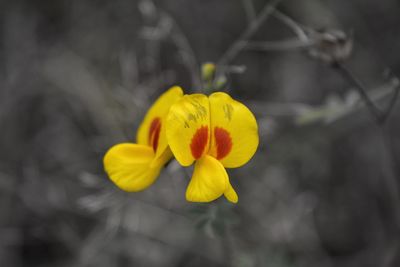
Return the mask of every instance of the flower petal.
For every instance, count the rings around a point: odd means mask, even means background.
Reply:
[[[161,164],[154,164],[155,156],[153,149],[149,146],[127,143],[121,143],[123,144],[118,144],[109,149],[105,155],[103,161],[105,170],[113,182],[120,188],[125,191],[132,192],[140,191],[145,189],[153,183],[157,178],[162,167],[165,162]]]
[[[224,193],[224,195],[229,201],[233,203],[237,203],[238,201],[238,196],[231,184],[230,183],[228,178],[227,184],[228,182],[227,187]]]
[[[200,94],[194,94],[190,95],[186,95],[175,103],[170,109],[166,122],[166,133],[168,142],[173,154],[179,163],[184,166],[188,166],[192,164],[195,159],[201,158],[204,154],[208,152],[209,144],[209,102],[207,96]]]
[[[186,194],[186,200],[193,202],[209,202],[214,200],[218,198],[223,195],[227,188],[228,176],[225,169],[220,162],[211,156],[206,155],[196,161],[193,175],[187,189]]]
[[[168,145],[166,138],[165,130],[165,119],[167,115],[172,104],[173,104],[179,99],[183,96],[183,92],[181,88],[175,85],[159,97],[149,110],[146,115],[144,119],[137,132],[137,144],[152,146],[157,158],[161,157],[165,150],[167,149]]]
[[[228,94],[220,92],[211,94],[209,98],[210,104],[211,126],[211,145],[209,154],[220,160],[224,167],[232,168],[239,167],[247,163],[254,154],[258,146],[259,140],[257,123],[255,118],[251,111],[243,104],[231,98]]]

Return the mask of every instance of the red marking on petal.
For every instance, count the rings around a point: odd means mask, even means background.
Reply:
[[[157,150],[160,132],[161,130],[161,121],[159,117],[157,117],[153,119],[150,125],[148,138],[148,142],[153,148],[154,152]]]
[[[195,159],[197,159],[201,157],[208,142],[208,126],[203,126],[198,129],[197,130],[192,139],[191,142],[190,146],[192,154]]]
[[[216,158],[219,160],[223,158],[227,155],[228,155],[232,148],[232,140],[230,135],[228,131],[223,128],[219,127],[215,127],[214,130],[214,134],[216,143],[217,153]]]

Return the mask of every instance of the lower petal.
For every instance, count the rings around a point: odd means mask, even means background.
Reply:
[[[225,195],[229,201],[236,203],[238,198],[236,193],[233,189],[229,182],[229,179],[226,171],[222,164],[216,159],[213,156],[206,155],[197,160],[196,162],[193,175],[186,192],[186,200],[193,202],[209,202],[214,200],[225,194]]]
[[[228,184],[226,189],[224,193],[224,195],[228,200],[229,201],[233,203],[237,203],[238,201],[238,196],[236,192],[230,183],[228,179]]]
[[[120,188],[125,191],[131,192],[135,192],[143,190],[152,185],[158,176],[163,164],[154,164],[155,155],[153,150],[150,146],[127,143],[123,143],[114,146],[108,150],[103,160],[105,170],[109,176],[110,179]]]

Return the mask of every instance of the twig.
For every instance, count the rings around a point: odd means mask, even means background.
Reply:
[[[394,81],[394,93],[386,109],[382,111],[375,104],[371,99],[368,94],[366,88],[359,79],[356,78],[352,73],[344,64],[338,62],[334,62],[333,66],[347,81],[355,86],[363,100],[367,106],[369,111],[375,120],[378,125],[383,125],[387,119],[394,107],[400,91],[399,82],[396,78]]]
[[[275,18],[279,20],[287,26],[296,34],[297,38],[289,39],[290,40],[276,41],[252,42],[248,42],[245,47],[245,49],[258,50],[264,50],[268,51],[273,50],[279,51],[284,50],[288,50],[311,47],[316,42],[310,38],[306,33],[304,26],[295,21],[291,18],[278,10],[274,10],[272,14]]]
[[[247,43],[244,49],[251,50],[272,51],[277,51],[292,50],[304,48],[307,48],[315,44],[312,42],[298,40],[296,37],[296,39],[292,39],[280,41],[271,41],[255,42],[251,42]]]
[[[196,90],[197,89],[201,89],[201,84],[199,64],[198,63],[193,50],[188,40],[174,19],[165,12],[160,10],[161,16],[167,18],[172,23],[171,37],[170,37],[177,47],[181,49],[182,53],[183,60],[186,66],[190,70],[191,78],[192,82]]]
[[[337,58],[333,57],[334,61],[330,62],[332,67],[333,67],[351,84],[355,86],[368,109],[375,121],[376,125],[381,132],[383,143],[383,162],[385,171],[384,175],[384,182],[387,188],[386,189],[394,206],[393,210],[394,216],[394,220],[396,223],[396,232],[400,231],[399,229],[400,225],[400,214],[396,206],[400,199],[400,193],[398,187],[398,183],[397,179],[398,175],[394,163],[395,156],[392,143],[390,144],[387,134],[385,133],[384,124],[392,111],[395,105],[400,92],[399,80],[395,77],[392,81],[394,93],[387,107],[382,111],[370,98],[364,85],[342,62],[346,58]],[[300,41],[306,41],[310,42],[310,38],[303,29],[305,29],[305,27],[295,21],[282,13],[275,11],[274,16],[293,29]],[[317,31],[307,29],[312,33]],[[328,43],[331,44],[332,40],[328,39]],[[313,42],[317,42],[319,40],[313,40]]]
[[[387,119],[394,107],[399,94],[400,88],[398,79],[396,77],[393,83],[394,87],[394,93],[386,109],[382,110],[372,101],[367,92],[366,88],[360,80],[356,78],[350,70],[342,63],[338,61],[336,61],[331,64],[349,83],[355,86],[363,100],[367,106],[369,111],[374,118],[377,124],[381,125],[385,123]],[[280,20],[293,30],[298,39],[297,43],[294,41],[288,41],[273,43],[265,43],[253,44],[249,47],[253,49],[272,50],[278,50],[295,49],[301,47],[310,47],[317,44],[317,40],[312,40],[305,30],[307,28],[278,10],[274,10],[273,16]],[[313,31],[312,29],[308,29],[309,31]]]
[[[143,14],[143,16],[150,21],[157,22],[157,26],[145,27],[143,33],[146,39],[159,42],[163,39],[169,39],[177,48],[182,58],[183,63],[189,71],[191,76],[191,80],[196,90],[201,88],[200,69],[193,50],[188,40],[182,31],[174,18],[162,9],[157,7],[152,0],[144,0],[139,3],[139,8]]]
[[[245,10],[246,16],[248,20],[249,24],[256,18],[256,14],[252,0],[242,0],[242,3]]]
[[[380,123],[382,124],[385,122],[391,113],[395,105],[399,95],[400,90],[399,81],[396,77],[395,84],[395,86],[393,95],[386,109],[382,115],[381,114]]]
[[[305,27],[299,23],[295,21],[291,18],[278,10],[275,10],[272,15],[276,18],[278,19],[290,28],[292,29],[292,30],[297,36],[300,41],[307,42],[307,43],[310,42],[309,37],[306,33],[304,29]]]
[[[378,120],[380,118],[381,114],[379,109],[378,108],[370,98],[367,93],[364,86],[361,81],[357,79],[347,67],[341,63],[337,62],[336,61],[333,65],[333,66],[349,83],[354,85],[355,86],[366,105],[367,105],[368,109],[373,117]]]
[[[249,39],[258,29],[267,18],[272,14],[276,6],[283,0],[272,0],[271,2],[267,3],[256,18],[250,23],[246,29],[232,45],[228,49],[223,55],[217,64],[217,70],[222,66],[226,65],[229,62],[245,47]]]

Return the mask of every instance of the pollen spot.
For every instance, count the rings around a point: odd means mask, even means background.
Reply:
[[[223,158],[228,155],[232,148],[232,140],[230,135],[228,131],[223,128],[219,127],[215,127],[214,130],[214,135],[216,144],[217,152],[216,158],[219,160]]]
[[[191,142],[190,146],[192,154],[195,159],[197,159],[201,157],[208,142],[208,126],[203,126],[198,129],[197,130],[192,139]]]
[[[157,150],[160,132],[161,130],[161,121],[159,117],[157,117],[153,119],[150,125],[148,137],[148,142],[153,148],[154,152]]]

